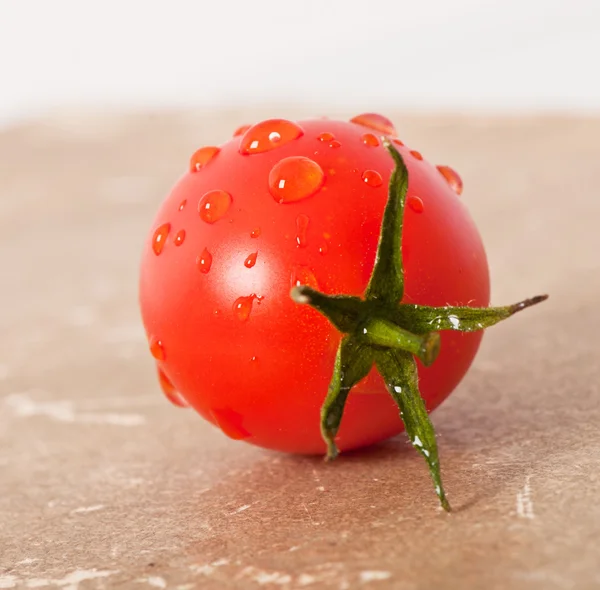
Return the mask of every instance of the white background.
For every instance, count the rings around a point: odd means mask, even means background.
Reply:
[[[59,108],[158,108],[292,102],[331,105],[368,110],[389,106],[414,109],[600,111],[600,0],[193,0],[101,0],[0,0],[0,125]]]

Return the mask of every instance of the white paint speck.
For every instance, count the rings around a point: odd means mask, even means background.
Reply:
[[[424,445],[419,437],[420,436],[416,436],[414,440],[413,441],[413,445],[417,447],[421,447]]]
[[[147,584],[151,586],[157,588],[163,588],[163,589],[167,587],[167,584],[163,577],[156,576],[149,576],[146,580]]]
[[[460,325],[460,321],[458,317],[454,315],[450,315],[449,314],[448,319],[454,328],[458,329]]]
[[[113,571],[91,569],[93,570],[76,570],[61,579],[30,579],[25,581],[26,587],[33,588],[41,588],[51,586],[57,586],[66,590],[79,590],[79,583],[95,579],[109,577],[119,572]]]
[[[397,393],[401,393],[402,391],[402,387],[400,386],[394,386],[394,391]]]
[[[317,486],[317,491],[323,492],[325,491],[325,487],[323,486]]]
[[[232,515],[240,513],[245,511],[251,507],[251,505],[247,504],[248,505],[243,505],[238,508],[231,513],[230,514]]]
[[[518,517],[528,519],[535,519],[535,514],[531,497],[530,476],[527,476],[524,487],[516,494],[516,508]]]
[[[0,575],[0,589],[9,589],[17,587],[17,582],[19,581],[17,577],[13,575]]]
[[[29,393],[15,393],[6,397],[4,402],[17,416],[24,417],[43,416],[59,422],[71,423],[102,424],[121,426],[138,426],[146,422],[145,417],[139,414],[121,413],[106,413],[76,412],[73,402],[66,400],[42,401],[35,401]]]
[[[387,571],[379,570],[368,570],[360,572],[360,579],[361,583],[365,583],[373,581],[380,581],[389,579],[391,576],[391,572]]]
[[[71,514],[77,514],[94,512],[100,510],[102,510],[105,506],[101,504],[96,504],[98,505],[92,505],[90,506],[77,508],[72,511]]]
[[[303,573],[298,577],[297,582],[298,586],[307,586],[313,584],[318,581],[316,577],[312,575]]]

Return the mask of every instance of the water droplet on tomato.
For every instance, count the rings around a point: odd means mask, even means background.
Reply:
[[[175,388],[173,384],[159,366],[157,368],[159,384],[165,396],[173,405],[184,408],[190,407],[189,404]]]
[[[207,165],[220,151],[220,148],[213,146],[207,146],[199,149],[193,154],[190,160],[190,172],[196,172]]]
[[[281,160],[271,169],[268,180],[269,190],[274,199],[280,203],[291,203],[305,199],[317,193],[324,183],[325,176],[320,166],[311,159],[300,156],[292,156]]]
[[[438,171],[442,174],[450,186],[455,192],[456,194],[461,195],[463,190],[463,182],[460,176],[455,170],[448,166],[437,166]]]
[[[245,267],[250,268],[251,268],[256,264],[257,256],[257,252],[253,252],[255,253],[251,253],[245,260],[244,263]]]
[[[201,254],[196,257],[196,263],[198,268],[202,273],[207,274],[210,270],[212,263],[213,258],[210,252],[205,248]]]
[[[233,137],[235,137],[243,135],[251,126],[250,124],[246,125],[243,125],[237,128],[234,132]]]
[[[408,197],[407,202],[410,208],[417,213],[422,213],[424,209],[424,205],[422,200],[417,196],[412,195]]]
[[[151,336],[149,344],[150,351],[153,357],[157,360],[161,361],[165,360],[165,354],[163,345],[161,340]]]
[[[259,226],[251,231],[250,236],[252,238],[258,238],[261,234],[261,230]]]
[[[381,186],[383,182],[382,176],[377,171],[371,170],[366,170],[362,175],[363,182],[368,185],[375,188]]]
[[[322,132],[318,137],[318,139],[322,142],[329,142],[334,141],[335,137],[332,133],[328,132]]]
[[[223,217],[227,212],[232,202],[232,198],[230,194],[221,190],[213,190],[206,193],[201,199],[198,206],[199,213],[202,220],[210,224],[214,223]]]
[[[308,267],[304,265],[297,265],[292,269],[291,280],[291,287],[303,285],[311,287],[315,289],[319,289],[319,285],[315,275],[313,271]]]
[[[215,422],[225,435],[232,439],[237,440],[245,439],[251,436],[249,432],[243,427],[243,416],[237,412],[229,408],[220,409],[212,408],[210,412]]]
[[[187,201],[185,198],[180,204],[178,208],[179,211],[182,211],[185,207],[187,203]]]
[[[307,246],[307,233],[310,220],[308,216],[304,214],[297,215],[296,222],[297,232],[296,239],[297,245],[302,248]]]
[[[163,250],[165,243],[171,227],[170,223],[165,223],[156,229],[153,236],[152,245],[153,250],[156,256],[160,255]]]
[[[236,299],[233,305],[233,311],[237,318],[241,321],[247,321],[251,313],[254,299],[257,298],[255,294],[251,294],[250,296],[243,296]]]
[[[181,229],[176,234],[174,240],[175,245],[178,246],[182,245],[185,239],[186,234],[185,230]]]
[[[392,122],[387,118],[379,114],[373,113],[365,113],[352,118],[350,121],[375,130],[387,135],[396,135],[396,131]]]
[[[337,140],[334,140],[329,143],[329,147],[332,148],[340,148],[342,144]]]
[[[376,147],[380,145],[380,143],[378,139],[374,134],[370,133],[365,133],[367,134],[362,135],[361,139],[364,144],[371,147]]]
[[[411,150],[410,153],[415,159],[419,160],[423,160],[423,157],[421,153],[415,150]]]
[[[400,139],[396,138],[395,138],[391,141],[397,145],[402,146],[404,146],[404,144]]]
[[[281,146],[302,136],[304,132],[300,126],[293,122],[283,119],[270,119],[256,124],[247,129],[242,138],[239,150],[241,154],[253,154],[266,152]]]

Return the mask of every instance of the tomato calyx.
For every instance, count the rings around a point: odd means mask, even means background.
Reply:
[[[489,327],[520,311],[547,299],[548,295],[541,295],[504,307],[475,308],[466,306],[435,307],[401,303],[404,293],[404,276],[401,245],[404,210],[408,185],[408,171],[399,152],[389,140],[384,139],[384,144],[394,160],[395,166],[390,179],[387,203],[384,212],[374,268],[364,298],[342,295],[327,295],[307,286],[296,286],[291,291],[291,297],[297,304],[308,304],[326,317],[344,335],[338,349],[327,394],[321,409],[321,433],[327,445],[327,459],[334,459],[338,454],[335,438],[340,426],[346,402],[352,388],[369,373],[374,365],[383,378],[389,393],[397,404],[407,433],[413,445],[426,461],[442,508],[447,511],[451,510],[443,487],[435,432],[419,390],[416,357],[427,367],[434,362],[440,350],[440,330],[476,331]]]

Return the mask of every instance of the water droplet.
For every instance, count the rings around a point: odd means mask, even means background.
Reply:
[[[251,231],[250,236],[252,238],[258,238],[261,234],[261,230],[259,226]]]
[[[199,213],[202,220],[210,224],[214,223],[223,217],[227,212],[232,202],[232,198],[230,194],[221,190],[213,190],[206,193],[201,199],[198,206]]]
[[[408,197],[407,202],[409,206],[414,212],[418,213],[422,213],[424,210],[424,205],[422,200],[417,196],[412,195]]]
[[[287,120],[281,119],[270,119],[256,124],[247,129],[242,138],[239,150],[241,154],[253,154],[266,152],[281,146],[302,136],[304,132],[297,124]]]
[[[322,142],[329,142],[334,141],[335,137],[332,133],[328,132],[322,132],[318,137],[318,139]]]
[[[220,148],[213,146],[207,146],[199,149],[193,154],[190,160],[190,172],[196,172],[207,165],[220,151]]]
[[[179,211],[182,211],[185,207],[187,203],[187,201],[185,198],[180,204],[178,208]]]
[[[297,231],[296,240],[298,247],[303,248],[307,246],[307,233],[310,220],[308,216],[304,214],[299,214],[296,219],[296,223]]]
[[[404,146],[404,144],[400,139],[396,138],[395,138],[391,141],[397,145],[400,146]]]
[[[243,135],[251,126],[250,124],[246,125],[243,125],[237,128],[234,132],[233,137],[235,137]]]
[[[396,135],[396,131],[392,122],[387,118],[381,115],[374,113],[365,113],[352,118],[350,121],[375,130],[387,135]]]
[[[297,265],[292,269],[291,280],[291,287],[302,285],[311,287],[315,289],[319,289],[319,285],[315,275],[313,271],[309,267],[302,265]]]
[[[196,257],[196,263],[198,268],[202,273],[207,274],[210,270],[212,263],[213,258],[210,252],[205,248],[201,254]]]
[[[161,369],[157,366],[158,377],[160,386],[163,392],[166,397],[173,405],[184,408],[188,408],[189,404],[181,395],[175,388],[171,381]]]
[[[245,260],[244,263],[245,267],[250,268],[251,268],[256,264],[257,256],[257,252],[253,252],[255,253],[251,253]]]
[[[251,313],[254,299],[258,299],[254,293],[249,296],[243,296],[236,299],[233,305],[233,311],[237,318],[241,321],[247,321]]]
[[[156,256],[160,255],[163,250],[165,243],[171,227],[170,223],[165,223],[156,229],[153,236],[152,245],[153,250]]]
[[[321,255],[324,255],[328,253],[329,247],[329,246],[327,242],[323,242],[319,247],[318,250]]]
[[[329,143],[329,147],[332,148],[340,148],[342,144],[339,141],[335,140],[334,140]]]
[[[380,144],[379,140],[378,139],[374,134],[370,133],[365,133],[367,134],[362,135],[361,139],[364,144],[368,146],[375,147],[379,146]]]
[[[415,159],[419,160],[423,160],[423,157],[421,153],[415,150],[411,150],[410,153]]]
[[[456,194],[461,195],[463,190],[463,183],[461,178],[455,170],[448,166],[437,166],[438,171],[442,174],[450,186],[455,192]]]
[[[281,160],[271,169],[268,180],[270,193],[278,203],[290,203],[305,199],[317,193],[324,183],[325,177],[321,167],[311,159],[300,156],[292,156]]]
[[[161,361],[165,360],[165,354],[162,342],[158,339],[152,336],[149,343],[150,351],[153,357],[157,360]]]
[[[381,186],[383,182],[382,176],[377,171],[371,170],[366,170],[362,175],[362,180],[368,185],[375,188]]]
[[[220,409],[212,408],[210,412],[215,422],[225,435],[232,439],[237,440],[245,439],[251,436],[249,432],[243,427],[243,416],[237,412],[229,408]]]
[[[181,229],[176,234],[174,240],[175,245],[178,246],[182,245],[185,239],[186,234],[185,230]]]

